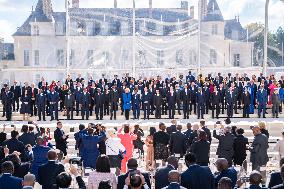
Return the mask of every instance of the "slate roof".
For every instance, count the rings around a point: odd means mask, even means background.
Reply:
[[[222,13],[216,0],[210,0],[207,7],[207,13],[203,20],[204,21],[224,21],[224,19]]]
[[[231,39],[233,38],[232,33],[233,31],[237,31],[238,33],[238,39],[236,40],[245,40],[246,38],[246,34],[247,36],[246,30],[242,27],[241,23],[237,20],[237,18],[229,20],[227,20],[225,22],[225,29],[224,34],[226,39]]]

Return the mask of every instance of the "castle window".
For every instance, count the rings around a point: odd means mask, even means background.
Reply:
[[[29,50],[24,50],[24,66],[30,66],[30,59]]]
[[[210,64],[217,64],[217,54],[215,49],[210,49]]]
[[[218,25],[217,24],[213,24],[212,27],[211,34],[213,35],[217,35],[218,33]]]
[[[239,67],[240,65],[240,54],[234,54],[234,67]]]
[[[62,35],[64,35],[64,23],[62,22],[56,22],[56,29],[55,27],[56,31],[55,30],[57,36],[58,34],[59,36]]]
[[[39,50],[35,50],[34,53],[34,65],[38,66],[40,64],[39,61]]]

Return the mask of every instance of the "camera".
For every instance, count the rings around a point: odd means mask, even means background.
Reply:
[[[80,157],[74,157],[76,158],[71,158],[69,161],[70,164],[75,164],[79,166],[82,166],[82,161]]]

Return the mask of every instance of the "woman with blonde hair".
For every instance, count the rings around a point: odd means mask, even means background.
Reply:
[[[261,133],[267,136],[268,139],[269,137],[269,133],[267,129],[266,128],[266,122],[262,122],[264,121],[260,122],[259,121],[258,125],[261,131]]]
[[[108,129],[107,132],[107,140],[105,141],[106,149],[106,154],[109,158],[110,160],[110,164],[111,168],[117,168],[116,172],[117,170],[118,172],[121,168],[121,163],[123,155],[125,152],[125,148],[121,143],[121,139],[117,137],[115,129]]]

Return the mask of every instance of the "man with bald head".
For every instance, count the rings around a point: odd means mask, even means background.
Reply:
[[[268,143],[268,138],[263,134],[262,134],[260,129],[258,126],[254,126],[252,129],[254,136],[255,136],[252,144],[250,148],[249,149],[251,153],[250,160],[252,164],[252,168],[253,170],[257,170],[259,171],[261,166],[266,166],[267,163],[269,159],[268,157],[267,150],[269,148]]]
[[[168,156],[167,162],[168,162],[167,166],[162,167],[158,168],[155,174],[155,187],[156,189],[160,189],[169,185],[170,183],[170,182],[167,178],[170,171],[175,170],[178,168],[178,159],[176,157],[172,156],[170,156],[169,158]]]
[[[184,187],[180,186],[181,178],[180,174],[177,170],[174,170],[170,171],[168,175],[168,179],[170,183],[169,185],[161,189],[187,189]]]
[[[222,177],[228,177],[232,182],[232,186],[233,188],[236,184],[237,180],[237,172],[233,167],[229,167],[228,161],[224,158],[219,158],[215,163],[217,169],[219,174],[218,173],[215,177],[215,185],[217,189],[218,185],[218,184]]]
[[[47,154],[48,160],[48,162],[47,163],[40,166],[38,170],[39,177],[38,179],[38,183],[42,185],[42,189],[57,189],[56,185],[56,178],[60,173],[65,171],[64,166],[63,164],[57,162],[57,154],[55,150],[49,150]]]

